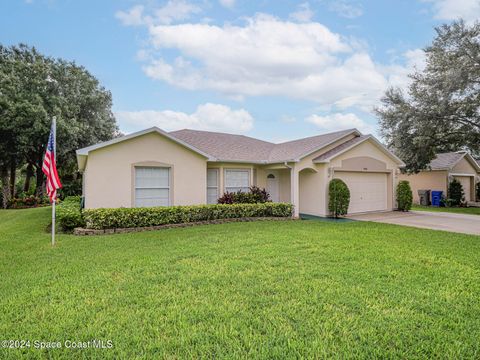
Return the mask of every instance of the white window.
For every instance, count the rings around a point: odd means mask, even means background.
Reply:
[[[225,171],[225,191],[228,192],[238,192],[236,191],[248,192],[250,185],[250,174],[249,170],[245,169],[246,170],[240,169],[229,169]]]
[[[170,169],[162,167],[135,167],[135,206],[138,207],[165,206],[170,206]]]
[[[216,204],[219,196],[218,191],[218,169],[207,169],[207,204]]]

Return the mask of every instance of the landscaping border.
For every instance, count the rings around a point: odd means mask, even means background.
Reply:
[[[99,235],[107,235],[121,233],[130,233],[147,231],[160,230],[174,228],[181,228],[199,225],[208,225],[238,222],[268,221],[276,221],[299,220],[292,217],[247,217],[245,218],[233,218],[210,220],[205,221],[171,224],[167,224],[155,226],[142,227],[122,228],[101,229],[97,229],[75,228],[73,234],[78,236]]]

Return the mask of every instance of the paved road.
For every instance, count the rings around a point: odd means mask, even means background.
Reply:
[[[453,213],[439,212],[411,211],[407,213],[395,211],[393,212],[371,213],[348,216],[350,218],[356,220],[377,222],[395,224],[423,228],[469,234],[480,235],[480,215],[470,215]]]

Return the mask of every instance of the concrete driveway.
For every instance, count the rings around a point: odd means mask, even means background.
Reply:
[[[354,220],[379,222],[393,224],[423,228],[469,234],[480,235],[480,216],[476,215],[471,215],[442,212],[430,212],[418,211],[402,212],[395,211],[391,212],[371,213],[347,216]]]

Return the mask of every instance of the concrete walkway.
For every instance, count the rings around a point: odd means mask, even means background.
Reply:
[[[480,235],[480,216],[478,215],[456,214],[458,213],[437,212],[415,211],[405,212],[394,211],[392,212],[370,213],[347,216],[352,220],[369,221],[393,224],[423,228],[469,234]]]

